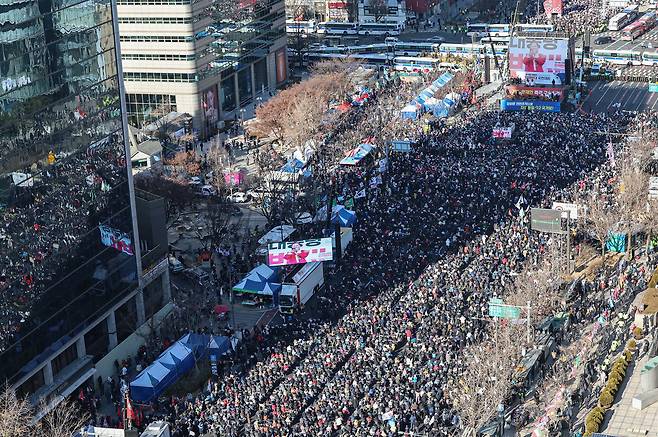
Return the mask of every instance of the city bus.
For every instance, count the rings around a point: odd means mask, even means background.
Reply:
[[[612,17],[609,21],[608,26],[608,30],[613,31],[618,31],[622,29],[635,20],[638,15],[638,5],[631,5],[625,9],[621,12]]]
[[[505,37],[510,36],[511,26],[508,24],[488,24],[488,36],[499,37]]]
[[[654,51],[650,52],[648,51],[644,51],[641,56],[642,60],[642,65],[651,66],[658,66],[658,51]]]
[[[553,32],[554,30],[554,26],[550,24],[517,24],[514,28],[515,32],[540,32],[538,33]]]
[[[372,66],[387,66],[394,57],[383,54],[353,54],[331,53],[309,53],[307,56],[308,61],[311,63],[319,62],[320,61],[336,59],[348,61],[353,61],[360,64]]]
[[[396,55],[400,55],[407,56],[414,54],[421,54],[425,53],[427,54],[438,53],[440,45],[439,43],[421,42],[408,42],[401,41],[394,43],[393,47]]]
[[[323,22],[318,24],[317,29],[317,33],[321,34],[332,35],[358,35],[358,28],[356,23],[346,22]]]
[[[480,44],[462,44],[442,43],[439,48],[439,53],[443,55],[450,55],[462,57],[473,57],[480,56],[484,54],[484,46]]]
[[[467,23],[467,35],[472,37],[473,36],[480,38],[488,35],[488,24],[484,23]]]
[[[399,56],[394,58],[393,62],[395,70],[406,71],[419,71],[426,72],[433,71],[438,68],[441,62],[439,59],[428,57],[409,57]]]
[[[393,36],[398,36],[401,32],[401,26],[397,24],[393,23],[361,23],[358,27],[358,34],[367,36],[370,35]]]
[[[642,56],[640,52],[638,52],[627,50],[594,50],[592,54],[592,60],[595,62],[605,62],[617,65],[642,65]]]
[[[304,20],[300,21],[296,20],[286,20],[286,33],[300,33],[309,34],[317,32],[317,24],[315,20]]]
[[[645,27],[647,31],[650,30],[656,26],[657,20],[657,16],[656,11],[648,11],[637,21],[641,23],[645,26]]]
[[[620,39],[626,41],[632,41],[644,34],[647,30],[644,24],[638,20],[630,24],[623,28]]]
[[[506,44],[508,45],[510,41],[510,37],[509,36],[503,37],[490,37],[486,36],[488,37],[483,37],[480,41],[481,44],[491,44],[491,43],[500,45],[502,44]]]

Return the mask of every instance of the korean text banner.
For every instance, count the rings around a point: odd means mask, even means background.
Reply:
[[[129,255],[134,255],[131,239],[127,234],[108,226],[104,225],[99,225],[101,241],[105,246],[112,247],[120,251]]]
[[[493,129],[492,136],[495,138],[510,139],[512,135],[512,128],[510,127],[497,127]]]
[[[307,240],[288,242],[277,242],[269,243],[268,248],[268,266],[274,266],[300,264],[311,262],[331,261],[333,259],[332,242],[332,238],[320,238]]]
[[[521,111],[525,110],[532,111],[555,112],[560,112],[560,102],[551,102],[532,100],[501,100],[501,109],[504,111]]]
[[[565,62],[568,55],[568,40],[557,38],[538,38],[512,37],[509,46],[509,65],[511,77],[520,79],[527,85],[559,85],[564,84],[566,77]]]

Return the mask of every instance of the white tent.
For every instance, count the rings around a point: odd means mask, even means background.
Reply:
[[[287,239],[295,230],[295,228],[289,225],[281,225],[277,226],[271,230],[260,239],[259,238],[258,243],[262,245],[267,244],[273,242],[281,242]]]

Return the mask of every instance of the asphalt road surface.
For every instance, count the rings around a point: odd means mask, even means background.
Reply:
[[[583,103],[582,109],[586,111],[605,112],[619,110],[637,111],[650,110],[658,110],[658,93],[649,93],[648,88],[649,84],[645,82],[599,81],[592,83],[589,95]]]

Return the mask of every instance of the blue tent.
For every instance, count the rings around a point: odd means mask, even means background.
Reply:
[[[362,159],[364,159],[374,148],[374,146],[370,144],[365,143],[360,145],[351,151],[349,156],[343,158],[340,162],[341,165],[358,165]]]
[[[179,342],[183,344],[187,347],[193,352],[195,357],[200,357],[204,355],[206,346],[208,342],[208,337],[209,336],[192,332],[185,335],[179,339]]]
[[[192,350],[179,341],[177,341],[159,356],[155,363],[160,363],[166,367],[172,369],[178,377],[189,371],[194,366],[195,360]]]
[[[292,173],[296,173],[301,169],[304,167],[304,163],[298,159],[294,158],[293,158],[281,168],[280,172]]]
[[[434,107],[433,111],[433,115],[440,118],[444,118],[448,117],[449,113],[449,108],[442,102],[441,102]]]
[[[332,218],[332,223],[338,224],[342,227],[351,227],[356,221],[356,214],[352,211],[348,210],[345,208],[340,208],[334,215]]]
[[[207,349],[209,354],[213,354],[218,357],[228,352],[230,348],[230,338],[223,336],[211,336],[208,344],[207,345]]]
[[[165,389],[176,381],[177,376],[173,370],[163,365],[162,363],[156,361],[138,374],[136,378],[130,383],[131,395],[132,399],[137,402],[149,402],[159,396]]]
[[[232,287],[234,291],[245,292],[256,292],[261,289],[262,289],[263,285],[262,284],[266,281],[251,279],[246,277]]]
[[[278,280],[278,269],[273,268],[265,264],[260,264],[249,272],[246,277],[253,280],[260,281],[274,281]]]

